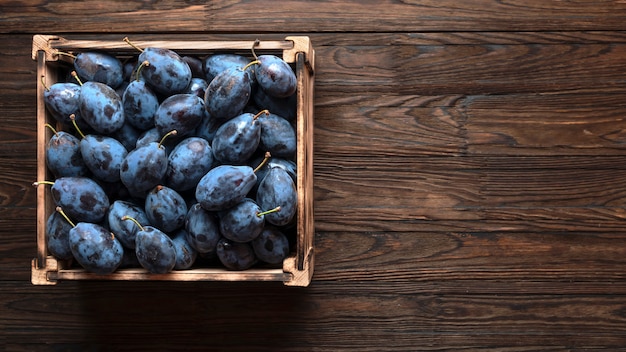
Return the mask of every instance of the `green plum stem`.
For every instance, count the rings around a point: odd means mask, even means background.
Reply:
[[[33,182],[33,184],[31,185],[35,186],[35,187],[43,184],[48,185],[54,185],[54,182],[50,181],[45,181],[45,180],[43,181],[39,181]]]
[[[46,122],[45,127],[46,127],[50,129],[53,133],[54,135],[58,135],[58,132],[56,130],[51,124],[47,123]]]
[[[136,81],[139,81],[140,79],[140,73],[144,66],[145,67],[150,66],[150,62],[148,60],[144,60],[140,65],[137,70],[136,77]]]
[[[73,125],[79,134],[82,138],[85,138],[85,136],[81,130],[80,129],[76,122],[75,115],[76,114],[71,114],[70,116],[70,120],[71,120]]]
[[[265,165],[271,156],[270,152],[268,151],[267,151],[264,156],[264,158],[260,164],[254,169],[253,170],[254,174],[255,173]]]
[[[158,147],[159,149],[162,146],[166,138],[170,136],[171,135],[175,136],[176,134],[177,136],[177,132],[176,130],[172,130],[164,135],[159,142]]]
[[[55,210],[62,215],[65,219],[72,227],[76,227],[76,226],[67,215],[60,206],[57,206]]]
[[[43,75],[41,75],[41,82],[43,86],[46,91],[50,91],[50,90],[45,81],[45,76]]]
[[[259,217],[272,213],[277,212],[281,210],[281,208],[282,207],[278,206],[274,208],[263,212],[258,212],[257,211],[256,216]]]
[[[255,60],[249,63],[240,70],[244,71],[250,67],[251,66],[256,64],[260,64],[260,61],[259,60]]]
[[[72,77],[74,77],[81,87],[83,84],[83,83],[76,72],[77,71],[72,71],[71,73]]]
[[[141,231],[144,231],[144,229],[142,225],[134,218],[130,216],[126,215],[125,215],[121,217],[121,220],[125,220],[123,221],[129,220],[135,223]]]

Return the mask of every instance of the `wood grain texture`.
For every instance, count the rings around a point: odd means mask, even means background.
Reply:
[[[617,297],[601,295],[592,296],[522,295],[405,294],[387,290],[375,293],[357,288],[346,291],[336,284],[314,285],[305,292],[288,293],[275,287],[250,286],[243,293],[241,287],[207,286],[192,284],[185,287],[162,285],[152,295],[130,302],[127,296],[134,297],[150,289],[150,285],[112,285],[105,289],[93,284],[55,288],[58,294],[45,302],[37,298],[42,296],[34,292],[24,296],[23,291],[15,291],[3,296],[0,300],[14,318],[8,327],[7,344],[27,347],[48,344],[74,349],[85,348],[98,349],[110,347],[126,350],[172,344],[178,349],[218,349],[274,351],[302,348],[309,350],[368,350],[397,351],[411,349],[418,344],[436,351],[440,347],[492,351],[504,348],[523,350],[561,349],[566,346],[582,348],[594,346],[617,347],[625,342],[616,330],[624,327],[624,301]],[[54,328],[28,325],[35,316],[54,323]],[[64,342],[58,336],[75,335],[77,330],[82,343]],[[476,335],[492,324],[498,325],[498,330],[482,338]],[[124,315],[109,315],[110,307],[124,308]],[[356,332],[350,326],[367,321]],[[170,300],[177,296],[186,296],[185,300]],[[223,305],[225,301],[238,302],[234,305]],[[255,294],[260,297],[255,300],[246,299]],[[38,333],[34,336],[24,333],[33,330]],[[384,346],[379,345],[381,339],[388,339]],[[29,344],[20,344],[27,337]],[[171,304],[159,304],[165,300]],[[186,339],[175,338],[185,335]]]
[[[207,3],[196,1],[171,1],[154,3],[141,1],[116,1],[107,5],[95,0],[84,1],[79,4],[69,2],[22,0],[9,2],[0,6],[0,31],[4,33],[22,31],[31,33],[52,28],[59,32],[122,32],[137,31],[135,26],[139,23],[143,32],[181,31],[190,32],[291,32],[369,32],[466,31],[496,31],[505,29],[512,31],[583,30],[620,30],[625,17],[626,5],[618,1],[606,1],[599,7],[595,1],[564,2],[473,0],[461,3],[451,0],[433,2],[423,1],[325,1],[321,4],[312,4],[308,1],[298,0],[283,1],[279,4],[263,1],[212,1]]]
[[[619,1],[322,1],[168,1],[84,2],[19,0],[0,4],[0,333],[0,349],[8,351],[206,350],[253,351],[626,351],[626,186],[626,79],[626,3]],[[31,184],[36,176],[36,64],[30,59],[32,34],[61,34],[75,39],[118,40],[130,34],[138,40],[279,40],[288,35],[307,34],[316,49],[314,144],[315,275],[309,288],[284,287],[279,283],[64,282],[50,288],[30,285],[30,261],[35,255],[36,193]]]

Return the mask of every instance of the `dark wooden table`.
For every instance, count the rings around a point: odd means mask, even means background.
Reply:
[[[211,350],[234,351],[444,351],[577,351],[626,349],[626,3],[622,1],[471,0],[463,1],[134,1],[17,1],[0,2],[0,346],[8,351]],[[201,35],[209,39],[274,39],[295,34],[309,35],[316,49],[315,138],[315,174],[316,268],[309,288],[283,287],[280,283],[63,282],[56,286],[31,286],[30,261],[35,255],[36,195],[31,184],[36,176],[36,64],[30,59],[33,34],[61,34],[66,37],[119,38],[130,34],[156,39]]]

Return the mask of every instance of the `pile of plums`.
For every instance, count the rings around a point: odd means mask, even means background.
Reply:
[[[205,56],[180,55],[169,48],[153,47],[140,48],[123,38],[137,53],[124,56],[93,50],[78,53],[58,52],[70,59],[60,60],[67,65],[60,69],[61,80],[48,86],[43,76],[44,100],[48,114],[56,120],[46,150],[46,164],[53,180],[38,180],[35,185],[49,186],[56,209],[47,220],[47,249],[58,260],[69,261],[93,273],[110,274],[121,268],[140,267],[153,274],[213,265],[231,270],[279,266],[294,247],[297,197],[296,182],[296,76],[292,66],[273,54],[256,55],[253,49],[250,57],[233,53],[212,53]]]

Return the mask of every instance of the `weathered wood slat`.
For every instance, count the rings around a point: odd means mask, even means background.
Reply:
[[[184,287],[144,285],[129,286],[90,284],[55,288],[56,294],[47,294],[38,290],[14,290],[1,296],[0,301],[13,318],[8,322],[6,339],[8,344],[21,344],[25,338],[31,344],[76,344],[74,348],[114,346],[123,350],[137,349],[140,345],[128,341],[142,341],[142,345],[183,346],[187,349],[277,350],[314,349],[392,351],[410,349],[418,345],[435,350],[445,346],[487,351],[501,349],[524,351],[593,346],[613,347],[624,344],[624,336],[616,332],[624,327],[624,296],[533,295],[469,295],[403,294],[388,290],[376,293],[359,290],[346,290],[338,285],[317,285],[297,294],[261,286],[215,287],[193,284]],[[50,327],[31,323],[39,318],[52,323]],[[123,318],[110,315],[112,307],[124,312]],[[486,326],[499,326],[492,334],[482,334]],[[368,321],[355,332],[352,325]],[[381,339],[388,340],[384,347],[379,344]],[[255,295],[259,300],[249,300],[250,294]],[[152,287],[152,295],[142,295]],[[184,295],[185,300],[171,300]]]
[[[4,175],[0,181],[0,208],[4,207],[13,208],[32,208],[36,201],[36,191],[31,183],[36,181],[36,164],[30,159],[0,158],[0,174]]]
[[[320,78],[319,89],[328,93],[338,94],[347,90],[359,89],[362,94],[412,94],[427,95],[456,94],[473,95],[552,92],[609,88],[624,89],[623,83],[615,73],[623,71],[625,63],[623,58],[626,54],[626,46],[619,44],[591,44],[587,45],[567,44],[540,44],[518,45],[488,44],[480,45],[459,45],[351,46],[319,47]]]
[[[471,281],[462,286],[469,291],[482,289],[473,285],[477,279],[514,283],[535,282],[534,290],[550,290],[548,281],[566,282],[591,281],[608,282],[625,280],[624,273],[615,268],[623,265],[625,237],[620,234],[610,235],[570,232],[536,234],[532,233],[508,233],[504,231],[499,233],[449,232],[397,233],[373,232],[368,235],[346,232],[318,235],[318,262],[324,264],[323,269],[317,272],[316,279],[323,280],[428,282],[434,285],[445,282],[444,287],[454,282],[461,283],[465,278]],[[352,243],[351,248],[340,251],[333,249],[333,241],[325,237],[336,237],[335,242]],[[538,282],[543,282],[545,287],[540,289]],[[361,263],[358,267],[353,266],[355,262]]]
[[[318,163],[316,169],[316,216],[327,221],[335,214],[342,215],[349,211],[351,221],[375,222],[379,220],[467,220],[490,219],[482,211],[514,209],[522,214],[552,208],[551,216],[555,215],[554,210],[559,209],[564,212],[563,217],[568,218],[567,211],[572,208],[587,209],[594,213],[596,209],[613,211],[613,215],[620,219],[625,214],[620,210],[624,205],[624,189],[621,185],[626,177],[624,170],[605,165],[605,168],[585,169],[577,166],[575,157],[571,166],[551,169],[518,168],[507,170],[508,165],[515,165],[515,160],[505,160],[473,159],[465,163],[443,158],[429,160],[387,157],[353,160],[338,158]],[[615,188],[606,186],[615,183]]]
[[[30,33],[51,31],[60,32],[85,31],[97,32],[111,31],[113,27],[126,32],[149,31],[155,32],[166,31],[203,31],[208,30],[208,9],[206,5],[190,3],[181,1],[169,1],[153,4],[140,1],[126,1],[108,5],[100,2],[91,0],[78,3],[61,1],[34,1],[22,0],[22,1],[3,3],[0,7],[1,19],[0,32],[5,33],[15,32]],[[138,25],[143,29],[138,31]]]
[[[98,1],[84,1],[79,4],[50,1],[35,2],[23,0],[6,3],[0,7],[0,32],[7,33],[16,31],[31,32],[53,29],[58,32],[99,32],[106,31],[161,32],[165,31],[196,32],[210,31],[215,32],[369,32],[424,31],[500,31],[504,29],[514,31],[585,30],[621,30],[625,17],[626,5],[620,2],[606,2],[601,6],[592,1],[567,3],[559,2],[527,1],[501,2],[493,0],[474,0],[461,3],[452,0],[440,1],[435,6],[426,2],[371,1],[366,4],[357,0],[325,2],[323,6],[316,6],[307,1],[283,1],[279,7],[263,1],[214,1],[207,3],[176,1],[155,4],[138,1],[128,1],[111,6],[104,6]]]

